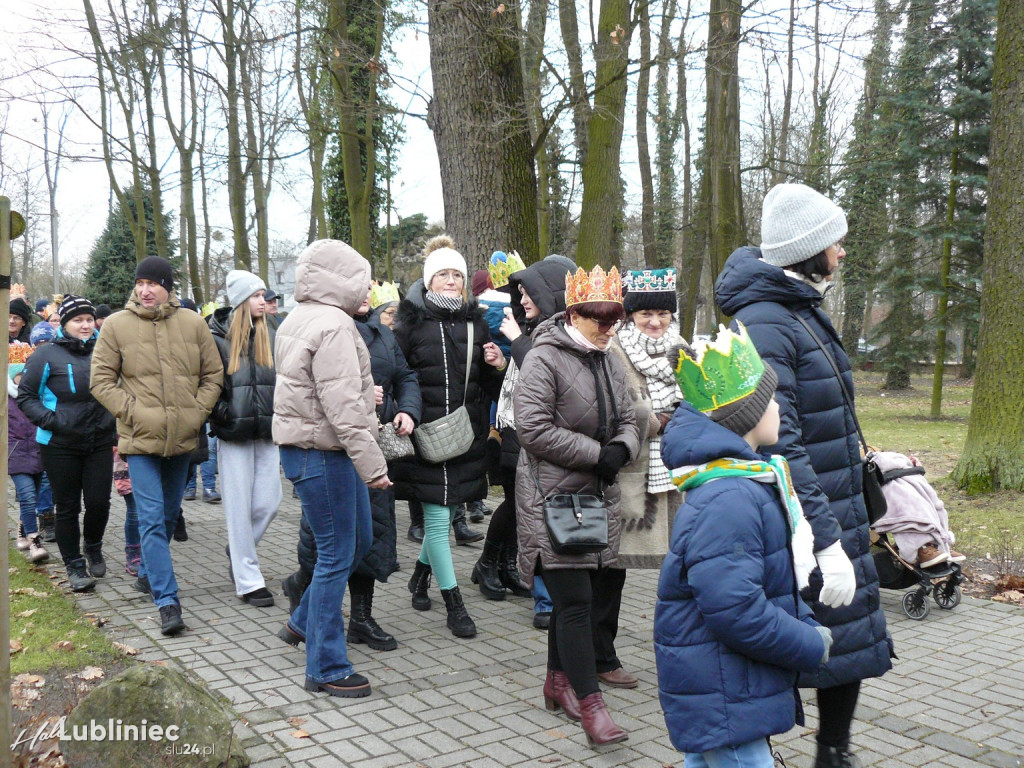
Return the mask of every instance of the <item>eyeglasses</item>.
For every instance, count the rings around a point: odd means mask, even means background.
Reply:
[[[596,325],[600,333],[607,333],[610,331],[613,333],[617,332],[622,325],[623,320],[609,321],[611,322],[600,321],[590,316],[580,314],[579,317],[584,318]]]
[[[443,270],[435,273],[434,277],[440,277],[442,280],[447,281],[452,280],[456,282],[464,282],[465,279],[463,274],[456,270]]]

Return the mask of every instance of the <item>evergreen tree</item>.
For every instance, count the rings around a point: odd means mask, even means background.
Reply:
[[[123,307],[131,293],[134,283],[134,275],[137,264],[133,231],[128,219],[119,206],[109,211],[106,225],[89,254],[86,275],[87,297],[95,304],[105,303],[116,310]],[[147,224],[146,249],[149,254],[156,254],[156,239],[152,211],[152,196],[147,192],[143,194],[145,216]],[[167,245],[171,255],[171,261],[177,270],[181,259],[174,255],[176,241],[168,236]],[[125,192],[134,218],[135,196],[130,188]],[[164,213],[163,223],[169,228],[172,215]]]

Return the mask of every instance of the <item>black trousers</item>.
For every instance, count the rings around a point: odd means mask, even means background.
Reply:
[[[541,573],[554,605],[548,636],[548,668],[565,672],[578,698],[582,698],[600,690],[597,676],[598,672],[610,671],[620,666],[614,650],[614,641],[617,630],[618,608],[626,571],[614,569],[548,569]],[[609,635],[609,622],[614,618],[614,631]]]
[[[493,513],[488,528],[486,536],[487,540],[504,545],[516,545],[517,526],[516,515],[516,505],[515,486],[514,481],[503,485],[504,499]]]
[[[55,529],[56,539],[64,564],[81,556],[81,537],[87,546],[102,543],[109,516],[111,487],[113,478],[113,455],[111,445],[92,451],[62,447],[40,445],[41,455],[51,485],[56,512]],[[83,500],[85,509],[81,527],[79,521]]]
[[[816,738],[818,743],[828,747],[847,748],[849,741],[851,727],[859,694],[861,681],[854,682],[827,688],[818,689],[817,698],[819,713],[819,731]]]

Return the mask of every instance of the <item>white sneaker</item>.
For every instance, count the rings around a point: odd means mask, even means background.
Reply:
[[[28,550],[30,546],[29,538],[22,534],[20,532],[16,540],[16,546],[17,550],[22,551]]]
[[[30,562],[35,563],[43,562],[49,559],[50,556],[48,552],[43,546],[40,536],[37,533],[29,542],[29,551],[27,556]]]

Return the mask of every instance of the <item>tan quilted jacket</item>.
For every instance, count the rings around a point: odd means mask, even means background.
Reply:
[[[621,442],[634,458],[639,452],[639,435],[634,410],[627,391],[626,375],[620,362],[613,355],[586,351],[571,340],[564,329],[564,313],[545,321],[533,335],[533,347],[524,360],[514,402],[517,432],[522,448],[517,469],[516,494],[520,569],[524,583],[531,585],[538,558],[545,569],[616,567],[621,524],[619,514],[620,489],[616,484],[604,490],[609,512],[609,548],[591,555],[561,555],[553,552],[543,520],[542,498],[556,492],[597,492],[597,477],[591,472],[598,459],[602,445],[596,438],[600,427],[597,390],[592,362],[596,367],[606,405],[608,423],[613,417],[606,381],[601,366],[606,366],[619,418],[619,425],[604,443]]]
[[[370,282],[370,265],[358,252],[340,240],[318,240],[309,245],[297,259],[294,296],[298,304],[277,329],[275,345],[276,382],[274,396],[273,436],[275,443],[308,449],[345,451],[366,483],[387,474],[387,464],[376,441],[377,419],[369,353],[351,317],[366,297]]]
[[[90,379],[90,394],[117,418],[119,455],[150,455],[169,457],[190,453],[197,448],[199,432],[221,393],[223,374],[222,362],[207,324],[197,313],[182,308],[173,292],[168,301],[152,308],[142,307],[134,290],[123,311],[113,314],[105,321],[92,357]]]

